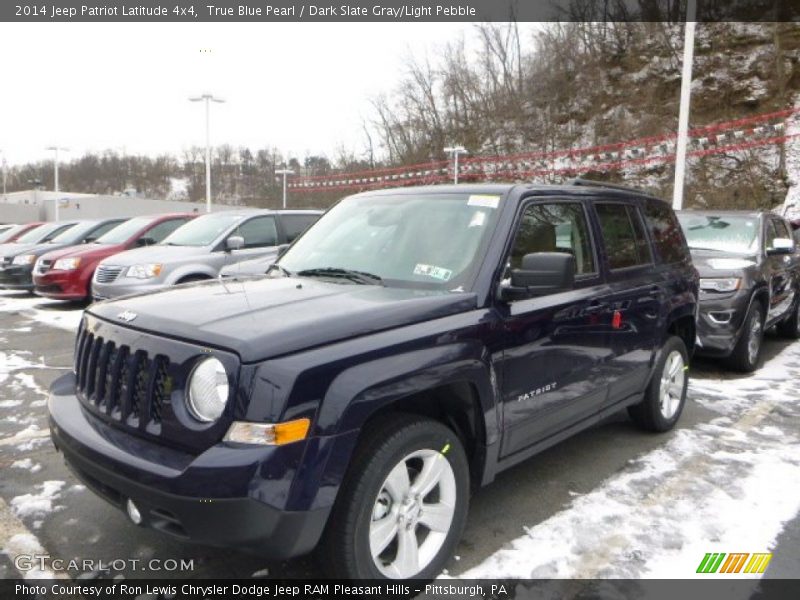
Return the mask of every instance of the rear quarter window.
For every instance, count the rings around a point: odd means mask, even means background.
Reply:
[[[661,263],[674,263],[686,261],[689,257],[689,252],[683,232],[673,210],[664,202],[656,200],[648,200],[644,205],[644,217]]]

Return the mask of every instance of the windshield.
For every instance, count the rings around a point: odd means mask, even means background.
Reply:
[[[241,214],[219,213],[212,213],[197,218],[180,227],[162,241],[161,244],[167,245],[190,246],[207,246],[213,242],[232,225],[245,217]]]
[[[684,213],[678,213],[678,217],[690,248],[710,250],[740,254],[756,253],[758,244],[758,220],[755,216],[741,215],[723,215],[719,216]]]
[[[65,229],[71,227],[75,224],[64,225],[63,223],[54,222],[56,223],[47,223],[37,227],[28,232],[16,240],[16,243],[25,244],[38,243],[49,237],[55,230],[67,230]]]
[[[101,244],[120,244],[126,242],[140,230],[149,224],[153,221],[153,217],[137,217],[125,221],[105,234],[99,237],[94,243]]]
[[[17,225],[5,230],[0,233],[0,243],[4,243],[13,237],[26,226],[22,225]]]
[[[500,199],[500,195],[432,194],[404,194],[389,196],[367,196],[346,198],[330,210],[300,238],[279,261],[279,266],[295,274],[316,276],[337,275],[330,269],[352,271],[372,276],[359,281],[428,289],[454,289],[469,283],[495,225]]]
[[[80,242],[94,230],[98,227],[98,222],[85,222],[83,223],[79,223],[69,228],[48,240],[48,243],[53,244],[75,244]]]

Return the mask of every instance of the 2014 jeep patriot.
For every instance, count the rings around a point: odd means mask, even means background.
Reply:
[[[666,203],[631,191],[580,183],[565,186],[495,185],[394,189],[356,195],[342,200],[295,242],[265,276],[214,281],[91,305],[77,335],[75,369],[54,383],[49,403],[52,440],[89,487],[127,512],[132,521],[184,539],[251,550],[278,558],[320,550],[332,574],[355,578],[435,577],[451,555],[464,526],[471,489],[491,482],[497,473],[623,408],[643,428],[662,432],[674,426],[684,406],[687,383],[686,367],[694,340],[699,280],[674,213]]]

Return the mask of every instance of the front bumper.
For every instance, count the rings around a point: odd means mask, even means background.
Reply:
[[[249,551],[274,559],[283,559],[309,553],[319,541],[331,507],[302,511],[289,511],[268,503],[270,494],[265,490],[274,471],[275,454],[283,452],[289,454],[288,464],[303,453],[303,442],[279,447],[261,447],[217,445],[196,456],[142,439],[115,428],[87,414],[74,394],[75,376],[70,373],[56,380],[51,388],[49,403],[51,437],[57,449],[63,452],[67,464],[90,489],[120,509],[129,498],[136,504],[143,518],[142,524],[182,540]],[[281,488],[296,472],[287,466],[282,480],[275,481],[275,487]]]
[[[91,292],[94,300],[102,300],[116,298],[121,296],[165,289],[167,284],[160,281],[155,282],[131,278],[121,277],[110,283],[100,283],[93,280],[91,286]]]
[[[49,298],[68,300],[78,300],[86,298],[86,288],[80,279],[79,271],[49,271],[43,274],[33,274],[34,291],[37,295]]]
[[[700,355],[724,357],[730,355],[739,339],[747,312],[750,306],[751,290],[739,290],[729,294],[714,294],[706,292],[701,292],[697,322],[697,334],[699,343],[695,351]]]
[[[0,288],[8,289],[31,290],[34,288],[32,277],[33,265],[8,265],[0,268]]]

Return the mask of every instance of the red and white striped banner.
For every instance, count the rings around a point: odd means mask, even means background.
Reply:
[[[675,161],[676,134],[672,133],[608,144],[580,148],[560,149],[555,151],[522,153],[502,156],[480,156],[460,159],[459,179],[463,181],[518,181],[550,176],[572,176],[589,171],[606,171],[640,167]],[[786,119],[800,112],[800,108],[793,108],[704,126],[690,130],[688,156],[696,157],[733,152],[775,144],[782,144],[798,135],[784,135]],[[321,176],[293,178],[287,185],[294,191],[304,192],[368,190],[391,187],[445,183],[452,180],[452,169],[450,161],[444,160],[421,164]]]

